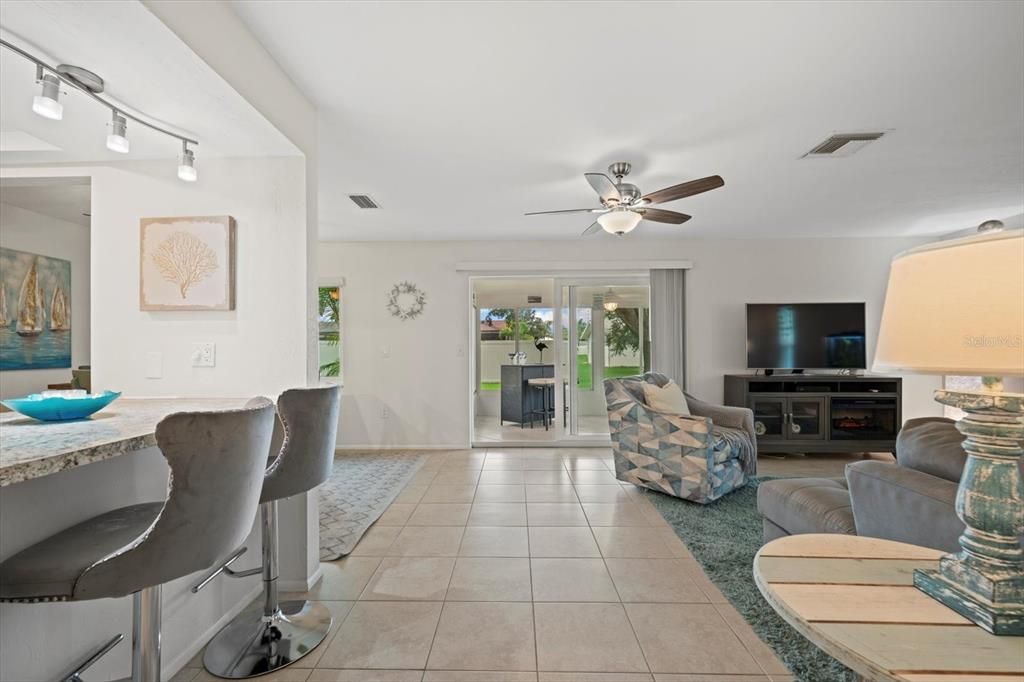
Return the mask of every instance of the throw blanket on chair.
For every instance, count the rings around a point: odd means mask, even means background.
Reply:
[[[711,405],[687,395],[687,403],[692,415],[680,415],[657,412],[644,403],[643,383],[664,386],[670,380],[662,374],[648,373],[642,376],[604,380],[605,392],[617,479],[700,503],[710,502],[744,485],[748,477],[756,473],[756,441],[753,431],[752,415],[749,409]]]

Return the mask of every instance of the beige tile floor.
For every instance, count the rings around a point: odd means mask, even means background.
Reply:
[[[557,438],[557,431],[553,428],[546,430],[538,419],[532,429],[528,424],[523,427],[510,421],[501,426],[497,416],[477,415],[474,421],[473,442],[483,445],[498,445],[502,443],[535,443],[554,442]],[[595,416],[580,415],[579,420],[580,434],[592,436],[608,436],[608,427],[607,416],[603,414]]]
[[[792,680],[786,669],[707,578],[693,557],[640,491],[614,480],[610,449],[493,449],[435,453],[347,559],[323,564],[324,578],[308,595],[326,602],[336,619],[328,639],[310,655],[290,667],[259,679],[269,682],[759,682]],[[216,680],[202,670],[199,655],[172,682]]]

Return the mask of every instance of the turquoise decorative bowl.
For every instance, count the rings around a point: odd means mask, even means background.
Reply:
[[[111,403],[120,396],[121,392],[107,391],[100,394],[87,394],[83,392],[79,395],[68,395],[72,392],[63,392],[63,394],[33,394],[20,398],[0,401],[5,406],[21,414],[37,420],[51,422],[84,419]]]

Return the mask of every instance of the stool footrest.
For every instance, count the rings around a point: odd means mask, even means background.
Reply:
[[[111,650],[124,639],[124,634],[117,634],[93,653],[87,659],[76,665],[74,669],[66,675],[60,678],[61,682],[82,682],[81,674],[83,673]]]
[[[263,570],[262,566],[244,570],[238,571],[231,569],[230,565],[247,551],[247,547],[242,547],[234,553],[220,566],[210,572],[198,583],[191,588],[191,593],[197,593],[204,588],[215,578],[222,573],[226,574],[230,577],[241,578],[260,574]]]

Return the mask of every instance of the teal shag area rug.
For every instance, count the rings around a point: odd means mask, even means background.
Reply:
[[[784,621],[762,597],[753,579],[752,570],[754,556],[763,543],[761,518],[756,508],[757,486],[771,478],[755,478],[749,480],[746,486],[706,506],[650,491],[648,498],[684,542],[713,582],[756,632],[774,651],[790,670],[799,682],[856,682],[859,678],[851,671],[813,645]]]

